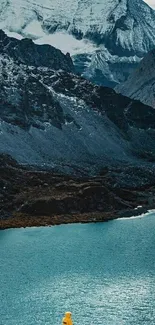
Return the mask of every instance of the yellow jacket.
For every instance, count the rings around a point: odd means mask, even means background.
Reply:
[[[66,312],[64,317],[62,321],[62,325],[73,325],[73,323],[71,317],[71,312]]]

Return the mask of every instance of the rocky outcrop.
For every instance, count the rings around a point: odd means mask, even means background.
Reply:
[[[95,86],[91,83],[80,77],[71,75],[72,74],[61,72],[57,73],[58,78],[57,82],[53,82],[52,86],[56,92],[61,93],[65,95],[73,96],[78,98],[84,100],[86,104],[97,110],[104,115],[105,113],[112,122],[126,134],[130,127],[133,126],[138,129],[142,129],[155,128],[155,115],[154,108],[144,105],[139,101],[133,101],[128,97],[119,95],[113,90],[109,88]]]
[[[57,70],[62,69],[66,71],[74,71],[74,68],[72,60],[69,54],[65,55],[59,50],[49,45],[38,45],[34,44],[31,39],[26,39],[20,40],[13,38],[9,37],[0,29],[0,55],[6,55],[13,59],[18,65],[23,64],[36,67],[46,67]]]
[[[117,92],[134,99],[137,99],[144,103],[144,104],[149,105],[155,108],[155,49],[154,49],[146,55],[142,61],[140,63],[137,68],[129,77],[126,82],[119,85],[115,88]]]

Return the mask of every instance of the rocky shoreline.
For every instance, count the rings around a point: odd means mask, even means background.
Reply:
[[[117,211],[112,212],[115,214],[107,213],[93,213],[77,215],[59,215],[52,216],[52,218],[49,216],[36,217],[25,215],[20,215],[20,214],[14,217],[7,219],[0,220],[0,230],[4,230],[12,228],[18,228],[35,227],[48,226],[52,226],[64,224],[81,223],[89,223],[106,222],[123,217],[123,218],[128,217],[137,216],[140,214],[146,213],[148,211],[145,207],[141,209],[124,211],[124,215],[122,214]]]
[[[153,179],[148,179],[146,184],[138,187],[131,182],[130,189],[127,184],[120,187],[121,181],[121,175],[126,171],[120,170],[121,174],[114,179],[114,174],[115,170],[111,170],[107,168],[103,169],[101,174],[95,177],[75,177],[67,175],[58,174],[51,171],[41,170],[34,170],[34,168],[29,168],[21,166],[9,156],[5,155],[0,155],[0,230],[11,228],[15,228],[37,226],[47,226],[74,223],[104,222],[118,218],[135,216],[145,213],[150,209],[155,209],[155,203],[154,197],[155,191],[155,183]]]

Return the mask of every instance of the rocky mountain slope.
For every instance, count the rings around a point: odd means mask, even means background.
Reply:
[[[72,54],[77,70],[81,72],[88,78],[98,83],[106,85],[114,86],[118,83],[124,81],[144,55],[155,46],[155,12],[145,3],[141,0],[79,0],[52,0],[45,0],[43,3],[42,0],[1,0],[0,17],[0,27],[10,32],[30,37],[34,39],[39,43],[48,43],[60,48],[66,50],[66,43],[68,44],[67,48]]]
[[[0,128],[0,151],[11,155],[21,163],[28,164],[44,165],[68,172],[86,173],[98,169],[107,164],[137,163],[142,154],[145,159],[154,160],[155,151],[154,142],[155,116],[153,109],[142,104],[117,94],[112,89],[96,86],[71,72],[72,66],[70,57],[58,53],[62,61],[61,66],[66,68],[68,63],[68,71],[49,68],[46,62],[40,61],[39,54],[36,62],[36,54],[40,52],[40,46],[28,41],[29,47],[24,47],[27,41],[22,41],[10,39],[1,31],[0,90],[0,117],[1,121]],[[55,58],[55,49],[49,47],[48,57]],[[27,57],[34,65],[28,65]],[[9,47],[14,49],[10,56]],[[42,52],[47,48],[42,46]]]
[[[19,40],[7,37],[4,32],[0,30],[0,154],[0,229],[23,226],[55,224],[74,222],[104,221],[121,216],[130,216],[154,207],[154,197],[155,125],[155,112],[153,108],[118,94],[112,89],[94,85],[89,81],[74,74],[74,69],[71,58],[52,47],[36,45],[30,40]],[[135,209],[139,205],[144,207],[139,210]]]
[[[138,99],[139,100],[145,104],[149,105],[155,108],[155,50],[152,50],[152,51],[148,53],[140,63],[137,68],[129,77],[126,82],[125,82],[121,84],[116,87],[116,91],[134,99]]]

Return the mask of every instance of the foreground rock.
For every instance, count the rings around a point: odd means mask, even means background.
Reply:
[[[145,212],[150,208],[155,208],[155,201],[154,197],[155,191],[155,178],[152,171],[140,170],[133,169],[131,175],[131,169],[121,170],[104,168],[99,176],[90,178],[87,177],[83,178],[72,177],[43,170],[36,170],[20,166],[11,157],[4,155],[0,155],[0,229],[19,227],[54,225],[65,223],[86,222],[95,222],[106,221],[121,217],[127,217],[140,214]],[[126,187],[123,183],[127,175],[134,178],[137,173],[147,172],[147,176],[144,180],[142,186],[137,187],[137,182],[134,183],[130,182],[130,187],[126,183]],[[142,208],[136,209],[139,204]],[[122,187],[119,186],[122,180]]]

